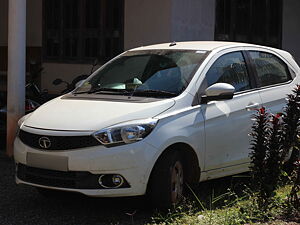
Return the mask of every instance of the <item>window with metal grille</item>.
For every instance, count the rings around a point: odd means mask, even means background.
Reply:
[[[243,42],[258,44],[280,48],[281,47],[282,31],[282,0],[216,0],[216,12],[215,35],[215,40],[223,40]]]
[[[101,61],[106,61],[116,55],[123,51],[123,34],[124,0],[44,0],[44,33],[43,37],[44,41],[44,59],[49,61],[62,62],[88,62],[92,59],[97,58]]]

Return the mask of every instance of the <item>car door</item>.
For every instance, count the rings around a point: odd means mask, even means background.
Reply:
[[[233,99],[222,101],[212,101],[201,105],[201,109],[205,119],[205,139],[206,143],[205,156],[205,171],[208,172],[208,178],[214,178],[248,170],[250,139],[249,134],[251,130],[251,117],[256,109],[260,107],[261,101],[258,91],[253,89],[256,83],[251,79],[244,55],[242,51],[237,51],[224,54],[217,58],[205,74],[204,84],[208,87],[216,83],[228,83],[234,86],[236,90]]]
[[[296,87],[296,80],[293,80],[290,70],[285,62],[277,56],[273,54],[268,52],[258,51],[248,51],[248,54],[253,65],[254,71],[258,81],[258,85],[260,89],[259,93],[261,97],[263,105],[269,112],[274,113],[282,112],[284,107],[286,106],[286,100],[287,94],[290,94],[292,89]]]

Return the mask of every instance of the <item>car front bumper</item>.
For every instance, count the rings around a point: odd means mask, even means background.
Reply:
[[[154,159],[157,153],[157,149],[143,141],[125,145],[108,148],[100,145],[92,147],[73,150],[55,151],[45,151],[32,148],[26,145],[17,137],[14,143],[14,155],[17,168],[20,166],[36,169],[41,171],[41,176],[35,174],[34,179],[25,179],[16,172],[16,184],[25,184],[38,187],[74,192],[78,192],[89,196],[100,197],[110,197],[133,196],[143,195],[146,193],[147,183],[155,160]],[[58,185],[56,179],[58,175],[61,182],[64,178],[65,174],[74,173],[79,174],[84,173],[88,173],[90,177],[94,177],[92,188],[86,188],[82,185],[71,186],[61,183]],[[99,185],[97,189],[97,178],[104,174],[116,174],[120,175],[124,178],[128,185],[118,188],[104,188]],[[66,176],[66,180],[70,179]],[[83,182],[87,181],[83,179]]]

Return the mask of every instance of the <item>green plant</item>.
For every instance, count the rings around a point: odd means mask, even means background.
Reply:
[[[282,119],[283,121],[283,131],[284,129],[283,135],[284,133],[283,140],[283,153],[281,156],[283,161],[291,149],[293,150],[297,144],[298,140],[298,130],[300,123],[299,118],[300,120],[300,85],[297,85],[294,89],[292,93],[288,95],[287,100],[287,105],[285,108]],[[291,162],[292,165],[295,162]]]
[[[299,194],[300,189],[299,148],[300,106],[300,87],[298,84],[291,94],[288,95],[287,104],[282,114],[272,115],[266,112],[265,108],[260,108],[254,118],[254,122],[252,126],[252,130],[251,135],[253,139],[251,145],[251,151],[250,155],[252,162],[251,168],[252,182],[252,186],[257,193],[255,198],[252,199],[256,201],[260,209],[262,209],[267,217],[270,210],[276,206],[274,197],[275,195],[275,191],[279,184],[283,173],[283,165],[285,164],[290,176],[293,186],[287,203],[298,210],[300,205]],[[284,163],[289,151],[293,152],[292,156],[288,163]]]
[[[295,209],[299,211],[300,207],[300,199],[299,195],[300,189],[300,160],[299,156],[300,156],[299,150],[300,146],[299,139],[300,115],[300,85],[297,85],[292,94],[288,95],[287,102],[287,106],[285,109],[283,120],[284,124],[284,135],[285,133],[284,140],[284,151],[282,157],[282,161],[288,153],[288,151],[293,151],[290,160],[288,161],[286,170],[289,172],[291,183],[292,181],[292,188],[290,194],[288,198],[288,204]]]
[[[267,157],[269,152],[270,146],[270,137],[272,137],[271,128],[269,122],[270,118],[270,114],[266,112],[265,107],[261,107],[254,116],[254,122],[252,126],[252,131],[250,135],[252,136],[251,149],[250,157],[252,162],[250,167],[252,180],[252,185],[253,189],[257,192],[257,201],[258,205],[262,210],[266,211],[269,205],[269,200],[272,195],[273,190],[267,182],[269,180],[269,176],[267,166]]]
[[[283,124],[281,120],[283,115],[279,113],[275,115],[271,115],[270,126],[269,128],[270,130],[268,138],[268,146],[265,161],[265,171],[266,177],[265,182],[265,186],[268,190],[266,191],[268,199],[269,198],[275,195],[275,191],[279,184],[281,179],[283,161],[282,159],[283,149],[284,135],[285,133],[283,128]]]

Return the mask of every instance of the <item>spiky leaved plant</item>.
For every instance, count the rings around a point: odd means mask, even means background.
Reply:
[[[282,166],[283,164],[281,154],[282,156],[283,150],[284,132],[282,120],[282,115],[283,114],[279,113],[275,115],[271,115],[270,125],[270,135],[268,138],[268,149],[265,160],[265,173],[267,174],[265,182],[265,185],[267,189],[266,194],[268,198],[272,197],[275,195],[275,191],[279,184],[282,172]]]
[[[300,132],[299,133],[300,125],[300,85],[297,85],[292,94],[288,95],[287,102],[287,107],[285,108],[284,117],[283,116],[285,134],[283,138],[284,138],[284,151],[281,157],[284,159],[289,151],[292,150],[292,154],[290,160],[288,161],[286,170],[289,172],[292,183],[292,189],[288,199],[289,203],[296,209],[299,210],[300,208],[300,165],[300,144],[299,140]]]
[[[287,106],[285,107],[282,120],[283,120],[283,128],[284,132],[283,141],[283,145],[282,160],[284,160],[291,148],[295,148],[297,144],[298,140],[298,133],[300,123],[299,118],[300,120],[300,85],[297,85],[295,89],[294,88],[292,94],[289,94],[287,98]],[[296,159],[291,159],[291,164],[293,164]]]
[[[291,205],[299,212],[300,208],[300,160],[294,162],[294,167],[291,176],[292,184],[293,184],[288,200]],[[300,216],[300,213],[299,214]]]
[[[269,122],[270,115],[266,111],[264,106],[257,111],[253,118],[254,122],[252,126],[252,132],[249,134],[252,136],[250,157],[251,159],[251,164],[250,168],[251,172],[252,182],[253,189],[257,192],[258,195],[257,202],[260,208],[265,209],[267,205],[267,201],[268,197],[265,190],[266,189],[265,182],[268,175],[266,173],[266,163],[265,159],[269,148],[268,143],[269,145],[268,139],[270,136],[270,127]]]

